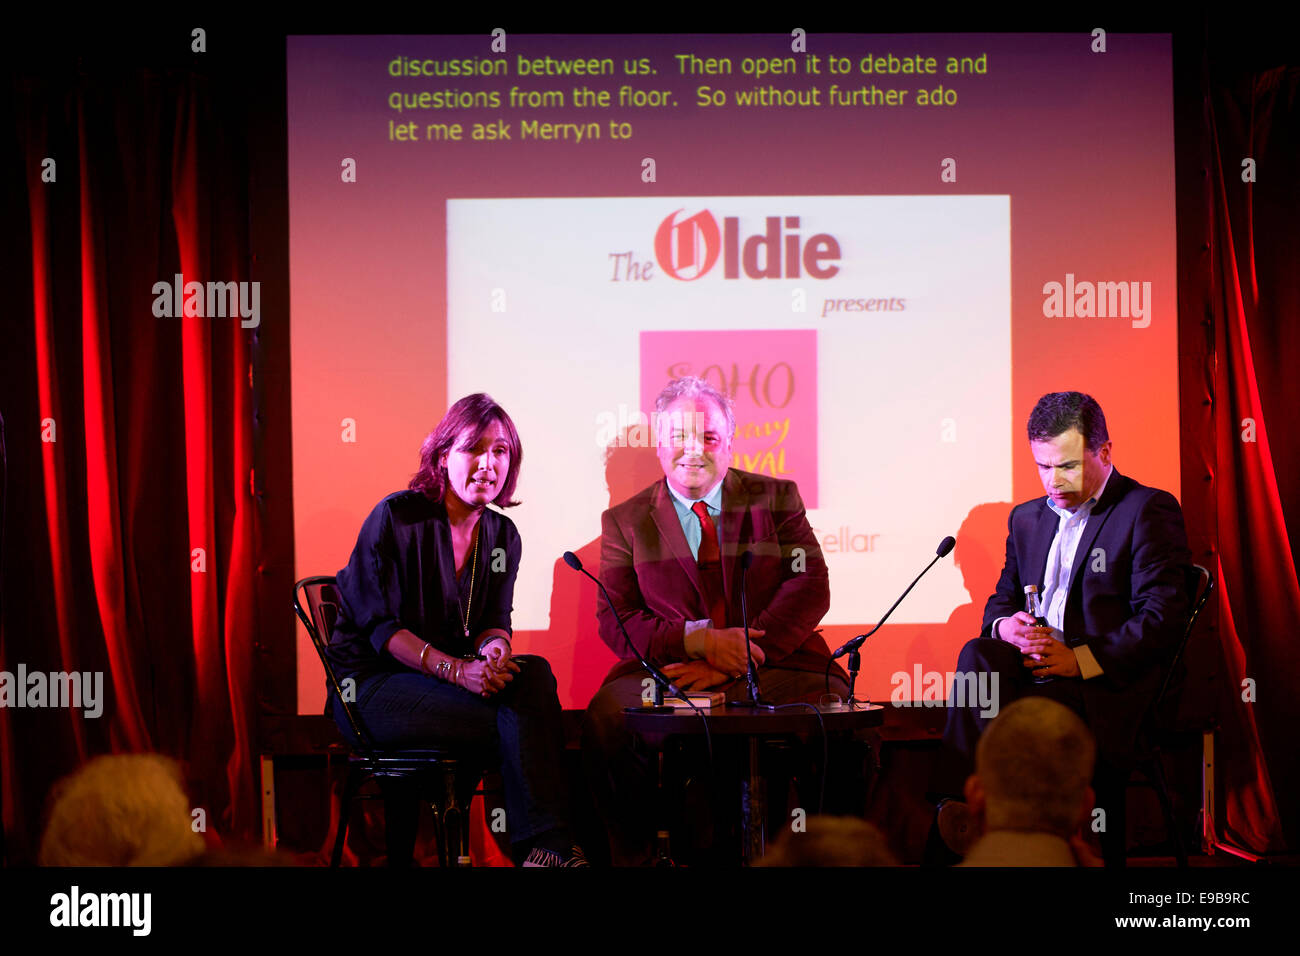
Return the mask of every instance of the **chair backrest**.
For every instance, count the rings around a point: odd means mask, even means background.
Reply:
[[[1184,651],[1197,620],[1215,586],[1214,580],[1208,569],[1198,565],[1189,565],[1185,572],[1185,586],[1189,601],[1190,610],[1188,620],[1170,663],[1155,702],[1157,708],[1162,706],[1173,682],[1173,678],[1181,663]]]
[[[327,651],[329,640],[340,612],[340,600],[335,576],[315,576],[300,580],[295,584],[294,609],[307,630],[325,671],[329,688],[343,706],[355,738],[362,742],[365,749],[372,751],[376,749],[360,718],[355,706],[355,692],[345,693],[330,662]]]

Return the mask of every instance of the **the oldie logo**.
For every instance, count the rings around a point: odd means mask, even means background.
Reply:
[[[742,271],[747,278],[799,278],[805,274],[811,278],[828,279],[838,274],[841,251],[837,238],[821,232],[804,240],[798,233],[801,219],[797,216],[766,216],[764,232],[740,239],[740,217],[724,216],[721,230],[713,213],[706,209],[684,217],[685,209],[678,209],[662,220],[655,234],[655,255],[661,269],[674,279],[691,282],[708,273],[722,258],[724,279],[738,279]]]

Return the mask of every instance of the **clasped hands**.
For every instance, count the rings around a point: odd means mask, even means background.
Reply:
[[[1069,646],[1055,638],[1051,628],[1036,625],[1033,616],[1026,612],[1021,611],[999,622],[999,635],[1001,639],[1016,646],[1022,653],[1024,666],[1032,670],[1036,676],[1081,677],[1077,656]]]
[[[687,661],[665,665],[662,669],[665,675],[683,690],[705,690],[717,687],[747,672],[748,667],[744,627],[704,628],[687,635],[684,642],[689,657]],[[765,655],[761,647],[753,641],[764,636],[766,632],[751,627],[749,631],[754,664],[756,668],[764,662]]]
[[[459,684],[467,690],[484,697],[489,697],[501,691],[520,670],[519,664],[513,660],[509,643],[504,638],[495,638],[483,645],[480,651],[485,660],[467,661],[462,665]]]

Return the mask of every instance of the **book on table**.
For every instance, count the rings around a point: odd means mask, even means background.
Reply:
[[[690,703],[677,696],[664,696],[664,706],[687,709],[693,705],[699,708],[707,708],[724,705],[726,701],[726,694],[721,691],[687,691],[686,696]]]

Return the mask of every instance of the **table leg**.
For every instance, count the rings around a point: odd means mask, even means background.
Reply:
[[[747,760],[746,775],[742,783],[742,808],[743,836],[742,861],[747,867],[759,859],[765,854],[766,801],[765,782],[759,773],[759,739],[755,736],[749,736],[747,743]]]
[[[668,745],[666,740],[657,753],[656,796],[656,855],[653,866],[667,868],[677,866],[672,858],[670,850],[668,823],[668,808],[665,781],[665,749]]]

